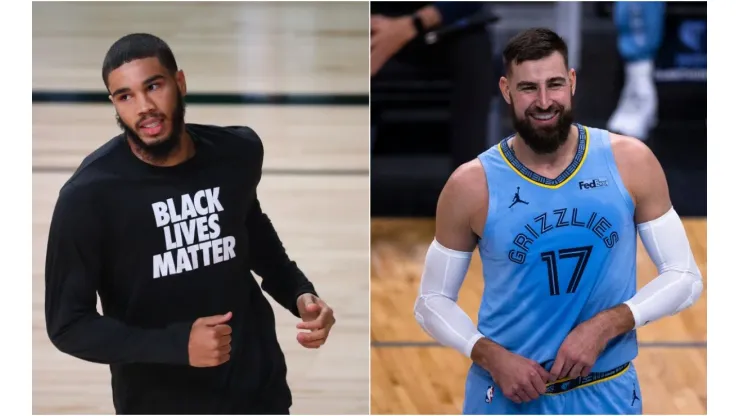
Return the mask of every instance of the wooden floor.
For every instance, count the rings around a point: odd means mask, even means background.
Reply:
[[[128,33],[145,32],[160,36],[169,44],[187,77],[189,91],[287,93],[368,93],[369,43],[369,4],[361,2],[244,2],[240,3],[203,1],[199,2],[139,2],[132,4],[113,2],[58,2],[33,4],[33,89],[74,89],[97,90],[102,88],[101,67],[106,51],[115,40]]]
[[[294,394],[293,414],[367,414],[369,410],[369,263],[368,174],[368,107],[189,105],[187,109],[186,121],[216,124],[241,124],[253,127],[265,143],[265,174],[259,190],[264,209],[271,217],[287,249],[336,311],[338,322],[328,343],[319,350],[306,350],[296,342],[295,318],[275,303],[279,339],[288,360],[288,378]],[[170,44],[186,74],[189,92],[299,93],[368,93],[367,3],[331,3],[134,3],[33,3],[33,90],[69,90],[104,91],[99,69],[107,48],[119,37],[129,32],[146,31],[162,36]],[[86,154],[119,132],[111,104],[35,104],[33,114],[33,414],[109,414],[113,413],[108,366],[88,363],[59,353],[49,342],[44,325],[44,261],[49,220],[59,188]],[[287,170],[301,170],[304,174],[288,174]],[[319,173],[335,169],[339,173]]]
[[[433,340],[423,332],[414,319],[413,308],[426,253],[434,234],[434,221],[423,219],[373,219],[371,230],[371,337],[373,342],[371,375],[372,385],[371,412],[375,414],[459,414],[462,408],[465,379],[471,361],[453,350],[433,345]],[[706,219],[685,219],[684,223],[697,262],[705,278],[705,290],[697,304],[678,315],[656,322],[638,330],[638,339],[643,344],[635,363],[642,389],[644,414],[706,414],[707,403],[706,298]],[[460,293],[459,304],[475,321],[482,291],[481,267],[480,258],[476,252]],[[638,254],[638,287],[642,287],[657,271],[640,243]]]

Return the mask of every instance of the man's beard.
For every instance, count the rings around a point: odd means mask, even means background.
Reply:
[[[552,126],[540,127],[535,127],[529,117],[529,114],[535,114],[539,111],[534,106],[526,111],[523,119],[520,119],[516,116],[513,105],[510,105],[510,114],[513,126],[515,130],[525,143],[529,147],[537,154],[551,154],[561,147],[567,140],[574,117],[572,109],[567,109],[557,104],[553,104],[548,110],[558,111],[556,123]]]
[[[143,153],[146,158],[153,161],[165,161],[172,153],[178,149],[181,143],[181,135],[184,127],[185,103],[182,95],[178,90],[177,95],[177,105],[170,119],[172,126],[172,130],[170,134],[162,140],[152,144],[148,144],[141,139],[132,128],[130,128],[116,113],[116,121],[125,134],[133,143],[136,148]],[[143,115],[139,121],[152,116],[164,118],[161,113]]]

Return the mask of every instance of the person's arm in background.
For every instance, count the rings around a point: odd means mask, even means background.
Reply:
[[[414,15],[418,16],[425,31],[430,30],[439,26],[449,24],[459,19],[473,14],[480,10],[486,3],[482,2],[436,2],[418,9],[414,14],[397,17],[389,17],[381,15],[374,15],[371,19],[371,74],[375,75],[385,64],[394,55],[413,39],[420,35],[414,24]]]

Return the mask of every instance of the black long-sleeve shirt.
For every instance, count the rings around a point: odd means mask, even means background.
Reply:
[[[135,157],[123,136],[117,136],[87,157],[60,191],[51,222],[46,261],[46,317],[48,336],[59,350],[84,360],[111,365],[114,408],[117,413],[246,413],[288,409],[292,401],[286,378],[286,363],[276,338],[274,314],[252,273],[262,276],[262,289],[298,318],[297,297],[304,293],[316,293],[313,286],[287,254],[269,218],[262,212],[256,193],[261,177],[263,154],[261,139],[248,127],[222,127],[188,124],[186,128],[196,143],[196,156],[175,167],[156,167]],[[232,326],[231,360],[219,367],[197,368],[189,365],[188,345],[191,327],[197,318],[233,312],[228,324]],[[96,293],[101,297],[103,316],[96,311]]]

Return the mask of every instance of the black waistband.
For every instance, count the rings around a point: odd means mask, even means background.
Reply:
[[[573,379],[562,380],[551,383],[546,386],[546,394],[559,394],[581,387],[593,384],[599,381],[605,381],[605,379],[616,377],[628,369],[630,363],[628,362],[610,370],[604,371],[605,372],[591,373],[584,377],[580,377]]]

